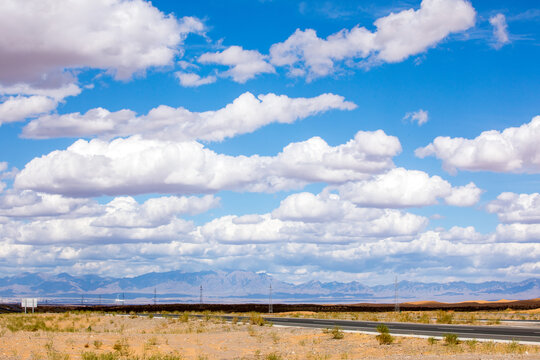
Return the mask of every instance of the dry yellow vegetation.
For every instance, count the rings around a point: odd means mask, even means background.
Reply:
[[[211,316],[205,316],[199,319],[183,316],[177,318],[139,317],[132,315],[111,315],[91,313],[0,315],[0,359],[29,359],[66,360],[70,359],[97,360],[145,359],[150,360],[258,359],[265,360],[368,359],[505,359],[509,358],[540,359],[540,347],[513,343],[503,343],[464,341],[454,344],[428,339],[404,337],[396,337],[390,345],[381,345],[374,335],[344,332],[337,329],[327,330],[275,327],[261,320],[258,314],[252,314],[249,320],[228,322]]]

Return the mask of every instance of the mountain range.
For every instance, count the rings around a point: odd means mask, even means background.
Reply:
[[[203,301],[228,303],[243,302],[268,302],[271,284],[273,301],[289,303],[306,302],[327,303],[394,302],[395,284],[367,286],[356,281],[344,283],[311,281],[299,284],[288,283],[274,279],[269,274],[235,270],[236,271],[216,271],[188,272],[174,271],[159,273],[149,273],[134,277],[118,278],[93,275],[73,276],[65,273],[50,274],[24,273],[0,278],[0,296],[3,301],[18,301],[23,297],[37,297],[41,301],[78,303],[113,302],[124,298],[127,303],[147,303],[154,300],[160,302],[199,302],[202,288]],[[493,281],[478,283],[459,282],[439,283],[427,283],[404,281],[398,282],[398,297],[400,302],[427,300],[452,302],[474,300],[527,299],[540,297],[540,279],[531,278],[520,282]]]

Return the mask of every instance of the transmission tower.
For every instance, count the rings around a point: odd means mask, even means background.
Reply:
[[[203,303],[203,288],[201,284],[200,286],[200,305],[204,304]]]
[[[398,300],[398,279],[396,275],[395,277],[394,285],[395,289],[395,294],[394,298],[395,306],[395,312],[400,312],[400,308]]]
[[[269,313],[273,313],[272,295],[272,285],[270,281],[269,290],[269,309],[268,311]]]

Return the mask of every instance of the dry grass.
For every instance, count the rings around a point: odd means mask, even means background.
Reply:
[[[446,311],[405,311],[398,313],[392,311],[390,312],[312,312],[302,311],[271,314],[274,316],[285,317],[313,318],[326,319],[357,320],[364,321],[397,322],[431,323],[448,324],[503,325],[500,321],[509,320],[540,320],[540,312],[535,310],[521,310],[517,311],[510,309],[502,311],[462,312]]]
[[[205,316],[199,319],[183,316],[176,318],[149,318],[130,316],[117,316],[87,313],[78,314],[0,315],[0,359],[95,360],[186,360],[239,359],[250,360],[281,359],[295,360],[384,358],[389,359],[419,358],[438,359],[500,359],[509,358],[536,359],[540,358],[540,347],[523,345],[518,343],[486,343],[470,341],[461,341],[453,345],[448,345],[443,341],[428,341],[424,339],[395,337],[393,343],[381,346],[375,336],[356,333],[344,333],[338,328],[326,332],[316,329],[308,329],[273,327],[260,320],[260,314],[252,314],[249,320],[226,323],[211,316]]]

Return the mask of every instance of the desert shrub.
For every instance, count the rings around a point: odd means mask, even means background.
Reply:
[[[430,317],[427,313],[423,313],[420,317],[418,321],[421,323],[425,323],[426,324],[430,323]]]
[[[81,356],[81,360],[118,360],[119,358],[117,354],[115,353],[109,352],[105,353],[97,354],[93,352],[83,352]]]
[[[383,324],[379,324],[376,329],[380,333],[376,337],[380,345],[389,345],[393,343],[394,339],[390,334],[387,326]]]
[[[336,326],[329,332],[332,334],[332,339],[343,339],[344,337],[344,333],[341,329],[340,327]]]
[[[158,354],[154,354],[147,358],[147,360],[184,360],[184,358],[182,355],[178,354],[164,354],[166,355]]]
[[[475,349],[477,344],[478,344],[478,340],[474,339],[470,340],[465,341],[465,342],[470,349],[473,350]]]
[[[427,340],[428,344],[430,345],[434,345],[436,344],[438,340],[437,339],[433,337],[429,337]]]
[[[477,318],[475,314],[473,313],[471,313],[466,317],[465,322],[469,324],[473,324],[477,322]]]
[[[275,352],[268,354],[265,356],[265,360],[283,360],[283,357],[277,353]]]
[[[441,310],[437,312],[437,318],[436,322],[439,324],[452,324],[453,320],[453,313]]]
[[[187,312],[183,312],[181,316],[179,318],[180,321],[185,323],[189,321],[189,313]]]
[[[377,329],[376,327],[377,332],[382,333],[389,333],[389,330],[387,326],[383,324],[381,324],[377,326]]]
[[[129,354],[129,344],[127,340],[128,339],[123,338],[118,340],[117,340],[113,346],[113,349],[121,356],[128,356]]]
[[[398,319],[399,322],[410,322],[413,320],[408,312],[404,312],[399,314]]]
[[[69,354],[62,353],[56,350],[53,345],[52,341],[46,344],[45,347],[47,351],[47,359],[50,360],[68,360],[69,358]]]
[[[267,323],[266,322],[264,318],[258,313],[252,312],[250,315],[250,323],[254,325],[263,326]]]
[[[451,346],[459,344],[459,340],[457,334],[449,333],[448,334],[444,334],[443,337],[446,345],[450,345]]]
[[[93,343],[93,344],[96,349],[100,349],[103,344],[102,341],[98,340],[95,340]]]
[[[512,342],[508,343],[506,347],[506,351],[509,353],[517,353],[521,354],[521,353],[525,352],[525,347],[515,340],[512,340]]]

